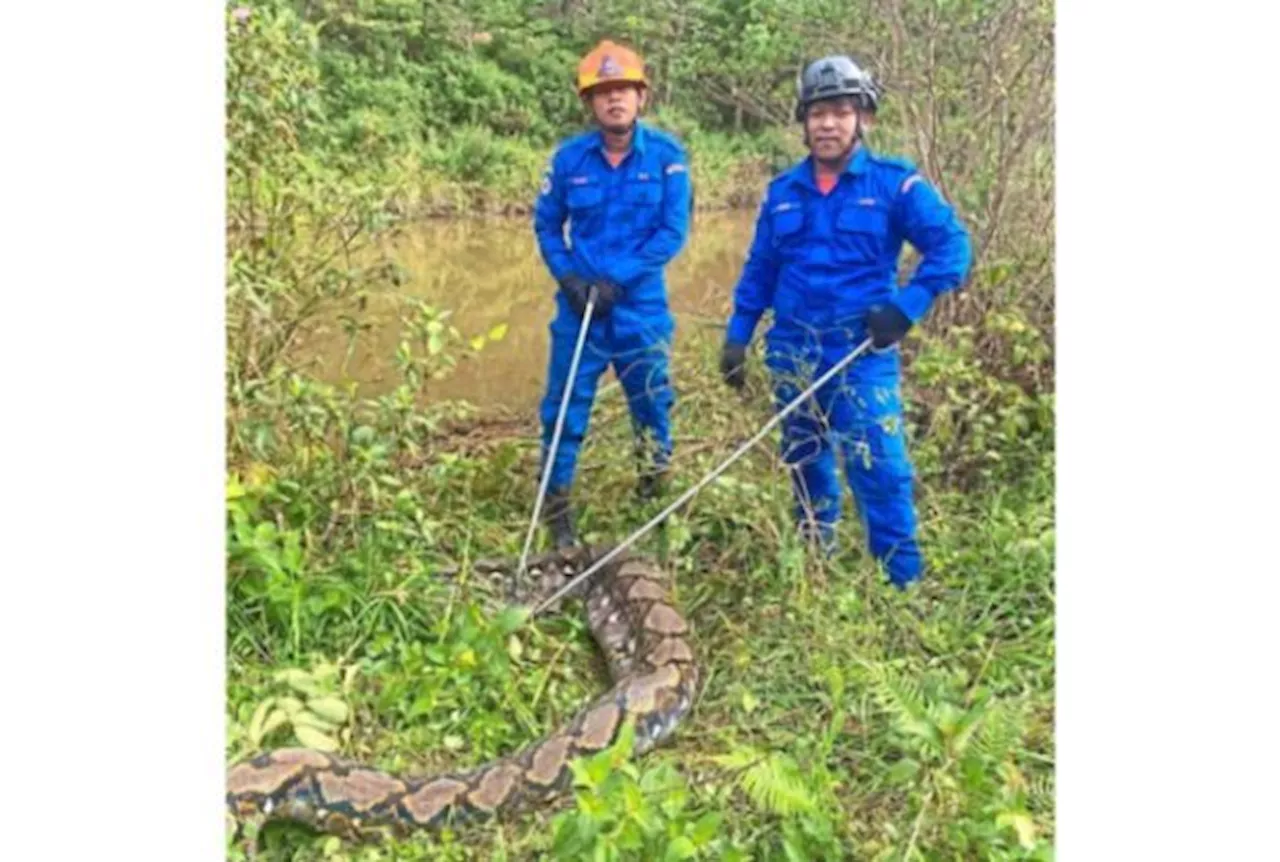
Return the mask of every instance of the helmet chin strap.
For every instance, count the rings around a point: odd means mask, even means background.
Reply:
[[[625,136],[633,132],[637,127],[643,108],[643,99],[635,115],[629,123],[623,128],[617,131],[608,126],[597,117],[595,117],[596,124],[604,131],[610,134],[620,136]],[[594,108],[592,112],[594,117]]]
[[[845,161],[851,157],[862,139],[862,126],[861,117],[860,113],[855,115],[855,125],[853,138],[849,146],[835,159],[830,161],[831,164],[838,164]],[[810,137],[807,124],[804,129],[804,143],[806,147],[810,147]],[[819,160],[825,163],[828,160]]]

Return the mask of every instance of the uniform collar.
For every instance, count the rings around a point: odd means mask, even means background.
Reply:
[[[852,155],[841,174],[854,176],[863,173],[867,170],[870,157],[870,151],[863,141],[858,141]],[[792,177],[813,189],[817,190],[816,173],[816,163],[811,155],[798,165]]]

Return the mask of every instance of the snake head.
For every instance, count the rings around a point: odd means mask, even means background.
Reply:
[[[513,604],[534,606],[550,598],[608,554],[611,548],[603,546],[577,546],[547,552],[528,558],[523,574],[517,577],[518,561],[506,560],[484,566],[483,572],[491,578],[501,579],[505,587],[505,596]],[[590,579],[575,584],[562,598],[582,598],[590,586]],[[621,562],[625,555],[619,555],[610,561],[610,565]],[[559,598],[549,609],[559,609]],[[477,571],[482,571],[481,566],[477,564]]]
[[[471,565],[472,572],[498,592],[507,604],[532,607],[551,597],[609,553],[615,546],[583,545],[547,551],[531,556],[526,560],[523,573],[518,575],[519,559],[514,557],[476,559]],[[583,598],[591,585],[591,579],[583,579],[561,598]],[[613,557],[606,569],[619,565],[629,557],[625,552]],[[438,571],[441,576],[456,576],[462,569],[456,566]],[[547,609],[558,610],[562,600],[558,600]]]

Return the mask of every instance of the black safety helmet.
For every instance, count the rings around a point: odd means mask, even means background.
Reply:
[[[798,83],[798,97],[794,116],[798,122],[803,122],[808,106],[816,101],[843,96],[853,97],[860,109],[873,113],[877,110],[880,97],[879,87],[870,74],[846,55],[830,55],[810,63],[804,70]]]

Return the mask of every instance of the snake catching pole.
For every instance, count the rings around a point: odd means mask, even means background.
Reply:
[[[593,285],[590,289],[571,363],[550,445],[546,457],[546,461],[529,528],[517,569],[516,578],[523,576],[528,557],[536,530],[563,428],[571,395],[576,379],[576,375],[594,308],[598,289]]]
[[[814,382],[773,417],[750,439],[739,447],[733,454],[661,512],[581,573],[570,580],[558,591],[535,607],[529,616],[535,616],[558,600],[572,589],[576,584],[594,573],[655,526],[727,469],[760,440],[777,424],[797,408],[808,398],[872,345],[872,339],[867,338]]]

